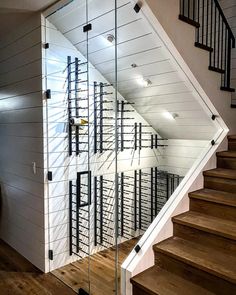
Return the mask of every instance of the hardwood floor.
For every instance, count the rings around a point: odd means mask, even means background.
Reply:
[[[88,274],[87,269],[88,263],[88,259],[83,259],[72,264],[66,266],[47,274],[43,273],[34,266],[27,260],[4,242],[0,240],[0,295],[73,295],[78,294],[79,287],[88,290]],[[90,265],[91,295],[110,295],[114,294],[114,281],[115,277],[114,264],[115,251],[113,247],[109,249],[105,250],[91,256]],[[119,267],[137,242],[137,238],[119,245]]]
[[[91,283],[90,288],[90,295],[110,295],[115,294],[115,248],[109,248],[109,249],[102,251],[91,256],[90,261],[86,258],[56,270],[52,272],[56,277],[64,283],[78,293],[78,289],[81,288],[88,292],[88,263],[90,263],[90,279]],[[120,267],[123,262],[130,252],[136,243],[137,243],[138,239],[133,239],[119,245],[119,273],[118,278],[120,282]]]
[[[44,274],[35,267],[28,261],[13,249],[4,242],[0,240],[0,294],[3,295],[56,295],[75,295],[75,292],[73,291],[61,282],[56,277],[51,274]]]

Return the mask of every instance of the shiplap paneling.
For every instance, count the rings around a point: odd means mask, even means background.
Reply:
[[[45,271],[45,253],[44,206],[44,196],[43,135],[42,90],[41,49],[41,15],[37,14],[5,38],[2,42],[0,48],[0,134],[1,138],[0,155],[1,208],[0,233],[1,238],[3,239],[40,269]],[[35,162],[37,167],[36,174],[33,173],[32,162]]]

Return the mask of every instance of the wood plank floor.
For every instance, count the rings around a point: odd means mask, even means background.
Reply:
[[[54,271],[52,273],[44,274],[18,253],[4,242],[0,240],[0,294],[4,295],[73,295],[78,294],[79,287],[88,290],[88,259],[83,259]],[[115,293],[114,288],[114,281],[115,277],[114,266],[115,248],[111,248],[100,252],[91,256],[90,263],[90,276],[91,284],[90,295],[111,295]],[[119,267],[137,242],[137,238],[119,245]]]
[[[57,278],[71,288],[76,292],[81,288],[88,292],[89,288],[88,279],[88,263],[90,263],[90,295],[110,295],[115,294],[115,248],[109,248],[109,249],[102,251],[91,256],[90,261],[86,258],[78,261],[69,265],[63,267],[52,272]],[[118,278],[120,283],[120,266],[131,251],[135,244],[137,243],[138,239],[136,238],[125,242],[119,245],[119,271]],[[119,294],[120,292],[120,285],[119,287]]]
[[[28,261],[13,249],[4,242],[0,240],[0,295],[58,295],[75,295],[75,292],[51,274],[44,274],[35,267]]]

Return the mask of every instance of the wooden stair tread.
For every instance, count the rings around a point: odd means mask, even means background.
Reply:
[[[236,140],[236,135],[228,135],[228,140]]]
[[[187,264],[221,278],[230,282],[236,285],[236,258],[222,251],[217,250],[212,247],[203,246],[202,244],[194,243],[177,237],[173,237],[153,246],[154,252],[159,252],[171,257],[177,260]]]
[[[202,214],[198,212],[192,211],[188,211],[188,212],[181,214],[177,216],[173,217],[173,221],[176,223],[189,226],[196,229],[204,231],[209,233],[218,235],[229,239],[236,240],[236,222],[229,220],[224,219],[208,215]]]
[[[174,274],[167,271],[156,266],[154,266],[137,275],[131,279],[132,284],[138,287],[144,291],[148,294],[153,295],[181,295],[185,294],[192,295],[211,295],[215,294],[211,292]]]
[[[208,170],[203,172],[203,175],[206,176],[221,178],[232,179],[232,180],[236,180],[236,170],[231,169],[215,168],[217,169]]]
[[[201,189],[197,191],[191,192],[189,195],[190,198],[200,199],[200,200],[212,202],[229,206],[236,207],[236,194],[231,193],[227,192],[214,190],[204,188],[206,189]]]
[[[222,151],[224,152],[220,152],[216,153],[217,157],[221,157],[232,158],[236,158],[236,151]]]

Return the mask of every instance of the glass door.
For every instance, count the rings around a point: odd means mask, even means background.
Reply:
[[[52,177],[48,181],[48,201],[49,243],[54,253],[53,259],[50,263],[50,270],[57,277],[80,294],[90,294],[90,259],[92,239],[91,220],[92,194],[92,175],[90,159],[90,89],[88,51],[88,33],[89,29],[88,18],[88,5],[86,0],[73,1],[68,5],[60,8],[46,18],[45,25],[45,65],[46,87],[48,95],[45,108],[47,132],[47,168]],[[76,43],[82,41],[78,39],[83,39],[85,45],[84,50],[80,52],[76,47]]]
[[[118,294],[119,285],[118,254],[117,240],[118,236],[118,190],[117,157],[118,138],[117,87],[116,77],[117,59],[116,1],[107,0],[102,2],[97,0],[74,0],[67,5],[56,10],[45,19],[45,70],[46,84],[45,89],[50,99],[45,100],[45,112],[47,136],[46,152],[47,156],[45,160],[47,170],[52,172],[53,177],[47,182],[49,219],[49,246],[54,249],[54,260],[50,262],[50,270],[57,277],[80,294]]]

